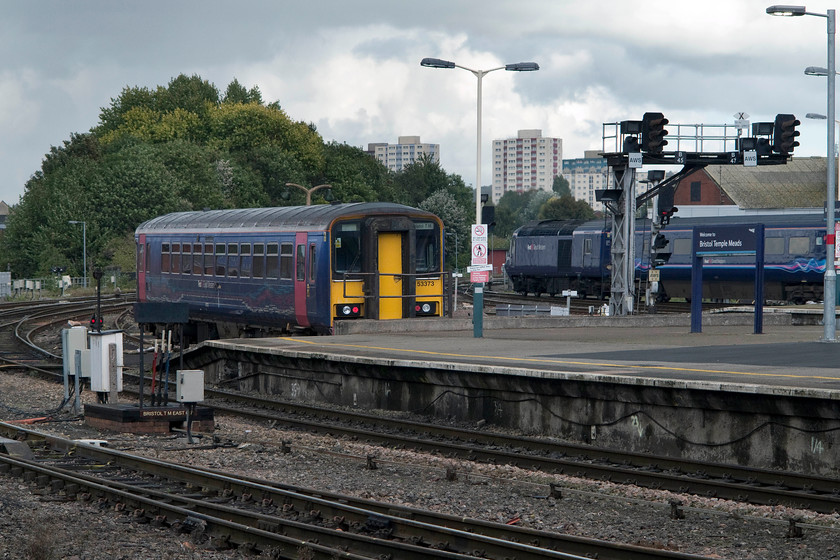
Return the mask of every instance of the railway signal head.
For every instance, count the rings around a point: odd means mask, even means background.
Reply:
[[[91,330],[94,330],[101,333],[103,321],[101,317],[94,315],[90,321],[90,326]]]
[[[669,123],[668,119],[661,113],[648,112],[643,115],[641,136],[642,140],[641,145],[642,150],[652,154],[658,154],[662,153],[664,146],[669,143],[663,138],[668,135],[668,131],[663,128]]]
[[[672,207],[669,209],[661,210],[660,217],[660,225],[665,226],[669,224],[670,220],[674,213],[678,212],[678,207]]]
[[[774,123],[773,138],[773,150],[782,154],[789,154],[793,152],[796,146],[800,145],[796,139],[801,133],[795,129],[800,123],[793,114],[778,114],[775,119]]]

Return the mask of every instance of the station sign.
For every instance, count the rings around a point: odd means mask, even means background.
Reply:
[[[693,249],[697,255],[705,255],[714,254],[718,255],[756,253],[756,233],[757,229],[755,225],[713,226],[698,226],[694,227]]]
[[[485,265],[476,265],[467,267],[467,271],[471,273],[474,272],[492,272],[493,266],[489,264]]]
[[[472,235],[471,256],[471,263],[473,266],[480,265],[489,265],[488,238],[487,226],[483,224],[473,224],[471,228]]]
[[[490,270],[486,271],[474,271],[470,272],[470,283],[488,283],[490,280]]]

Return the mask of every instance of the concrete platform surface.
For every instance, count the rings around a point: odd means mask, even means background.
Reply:
[[[811,389],[833,399],[840,399],[840,344],[821,342],[823,326],[765,326],[763,334],[753,334],[750,327],[743,325],[704,326],[702,333],[692,333],[684,326],[591,327],[484,330],[482,338],[475,338],[473,331],[415,332],[408,334],[359,334],[327,337],[286,337],[259,339],[216,341],[212,345],[247,347],[259,352],[300,353],[349,358],[447,363],[462,370],[471,365],[522,369],[576,378],[626,377],[625,382],[638,383],[641,379],[689,383],[695,388],[715,389],[723,384],[740,386],[742,392],[788,393],[792,389]]]

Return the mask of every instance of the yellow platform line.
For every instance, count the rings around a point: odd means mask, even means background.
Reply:
[[[361,345],[310,341],[299,338],[285,337],[279,337],[280,340],[313,345],[363,349],[431,355],[431,356],[495,360],[566,365],[575,365],[596,366],[608,368],[629,368],[634,369],[726,374],[745,376],[799,379],[812,379],[832,381],[840,381],[840,377],[754,372],[735,371],[650,365],[619,364],[606,362],[593,362],[539,358],[515,358],[503,356],[476,355],[439,352],[425,350],[393,348]]]

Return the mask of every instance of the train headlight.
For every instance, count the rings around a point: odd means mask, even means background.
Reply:
[[[434,315],[436,312],[436,302],[417,302],[415,306],[415,314],[419,316],[428,315]]]
[[[341,304],[336,306],[336,315],[340,318],[351,318],[360,317],[362,314],[362,309],[360,304]]]

